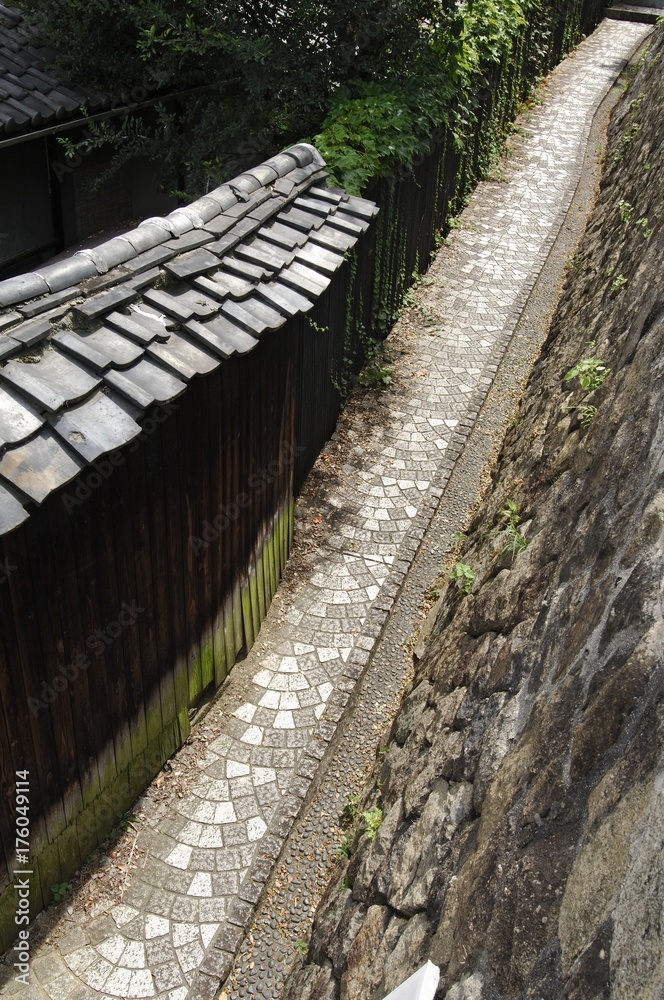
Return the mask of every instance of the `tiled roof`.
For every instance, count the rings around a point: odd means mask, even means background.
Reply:
[[[54,53],[42,44],[34,32],[26,23],[20,9],[0,3],[0,138],[8,134],[24,132],[51,125],[79,114],[82,106],[93,112],[106,110],[112,103],[109,97],[80,86],[70,86],[61,75],[55,76],[44,68],[51,65]]]
[[[151,405],[173,401],[193,378],[211,372],[232,355],[251,352],[263,332],[279,328],[287,319],[310,309],[378,209],[372,203],[325,185],[324,161],[311,145],[297,144],[164,218],[148,219],[133,230],[100,245],[0,283],[0,536],[27,519],[26,503],[39,503],[104,454],[122,447],[140,433],[139,421]]]

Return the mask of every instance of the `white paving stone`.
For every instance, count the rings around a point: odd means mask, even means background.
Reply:
[[[247,835],[250,842],[254,842],[259,840],[263,837],[267,830],[267,824],[259,817],[253,817],[247,821]]]
[[[233,714],[234,716],[244,722],[251,723],[256,712],[256,705],[245,703],[236,710]]]
[[[200,872],[195,875],[187,892],[189,896],[210,897],[213,895],[211,874],[204,872]]]

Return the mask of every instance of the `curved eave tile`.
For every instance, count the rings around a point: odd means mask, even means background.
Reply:
[[[108,396],[99,391],[81,405],[71,408],[56,416],[52,417],[50,423],[61,439],[86,462],[90,463],[107,453],[123,447],[141,433],[141,426]]]
[[[44,427],[36,436],[15,448],[8,450],[0,461],[0,476],[6,480],[35,502],[42,503],[48,495],[74,478],[85,468],[87,463],[66,450],[51,430]]]
[[[6,535],[25,521],[29,515],[20,502],[15,498],[13,494],[0,483],[0,536]]]
[[[37,363],[32,364],[15,361],[9,361],[0,371],[0,375],[26,396],[33,404],[55,414],[69,404],[78,401],[92,392],[99,383],[99,378],[94,377],[57,349],[49,350]]]
[[[16,392],[8,386],[0,386],[0,449],[8,445],[14,445],[28,438],[38,431],[44,422],[43,417]]]
[[[154,362],[145,358],[121,373],[115,372],[108,372],[105,376],[106,383],[119,391],[132,402],[141,407],[146,408],[154,404],[170,402],[182,393],[187,388],[185,383]]]

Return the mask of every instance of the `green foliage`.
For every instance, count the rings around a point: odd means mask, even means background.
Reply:
[[[344,806],[342,812],[342,821],[344,825],[351,826],[355,823],[359,815],[360,796],[354,793],[350,793]]]
[[[352,839],[351,834],[345,834],[339,846],[337,847],[336,852],[340,859],[348,858],[350,854]]]
[[[613,155],[613,159],[615,163],[622,161],[630,145],[639,133],[641,129],[640,123],[632,123],[621,136],[616,150]]]
[[[383,820],[383,812],[377,805],[370,810],[362,812],[362,821],[361,826],[362,832],[366,833],[370,841],[374,842],[378,831]]]
[[[623,224],[627,225],[631,220],[635,210],[634,206],[624,199],[620,198],[617,203],[617,206],[619,210],[620,219]]]
[[[118,0],[23,0],[22,6],[57,53],[57,62],[73,77],[133,104],[159,99],[154,110],[90,124],[81,140],[71,141],[66,152],[73,155],[108,146],[114,153],[112,170],[138,155],[146,155],[161,166],[164,185],[180,193],[183,178],[189,195],[201,193],[304,135],[313,135],[335,179],[357,194],[375,178],[409,170],[442,130],[449,128],[460,154],[469,147],[483,92],[497,67],[512,61],[517,73],[494,97],[491,124],[484,120],[478,156],[480,166],[494,158],[506,132],[506,123],[526,91],[519,74],[548,68],[553,40],[562,22],[566,47],[578,39],[578,20],[572,0],[565,0],[561,10],[549,0],[376,0],[295,0],[287,4],[217,2],[211,5],[202,0],[154,0],[141,4]],[[519,48],[527,21],[530,47],[526,66]]]
[[[372,179],[411,168],[415,159],[428,151],[433,133],[442,126],[451,126],[458,149],[462,150],[476,120],[478,81],[511,52],[529,13],[536,5],[530,0],[483,0],[482,4],[461,0],[456,4],[438,2],[430,5],[428,17],[422,21],[413,57],[403,66],[399,75],[390,70],[378,80],[350,82],[337,91],[322,128],[313,140],[323,155],[335,180],[354,193],[360,193]]]
[[[380,391],[389,387],[393,381],[393,368],[383,366],[375,362],[370,364],[359,374],[359,381],[364,387],[374,391]]]
[[[68,883],[64,882],[62,883],[50,885],[50,889],[56,902],[60,902],[65,897],[68,887]]]
[[[650,227],[648,218],[644,216],[635,221],[637,222],[634,224],[641,227],[643,236],[646,241],[652,236],[654,230],[653,227]]]
[[[518,529],[520,521],[519,508],[513,500],[508,499],[500,513],[500,525],[497,533],[505,539],[504,544],[493,554],[496,558],[509,551],[513,562],[519,552],[527,547],[528,542]]]
[[[581,425],[585,428],[589,427],[597,413],[597,407],[591,404],[586,404],[578,407],[580,416]]]
[[[152,0],[142,4],[115,0],[24,0],[22,7],[57,54],[55,61],[72,77],[112,95],[127,94],[126,104],[137,104],[136,93],[149,98],[187,95],[161,105],[157,117],[145,114],[91,132],[84,143],[110,143],[120,162],[140,152],[160,163],[171,188],[183,174],[190,192],[195,194],[267,156],[277,148],[316,130],[340,90],[403,75],[428,45],[425,25],[437,8],[430,0],[363,0],[359,4],[350,0],[294,0],[288,4],[217,2],[209,4],[202,0]]]
[[[615,294],[623,290],[627,286],[628,282],[627,278],[622,274],[618,274],[612,283],[610,287],[610,291]]]
[[[570,381],[574,379],[578,379],[581,386],[586,392],[590,392],[600,387],[609,376],[611,370],[606,368],[602,360],[595,358],[584,358],[576,365],[565,374],[565,381]]]
[[[467,595],[471,591],[476,575],[468,564],[461,562],[457,562],[449,577],[454,581],[461,592]]]
[[[309,947],[307,942],[302,939],[298,939],[295,944],[295,948],[298,953],[301,957],[305,957],[307,955]]]
[[[138,818],[129,812],[123,818],[118,825],[121,830],[126,831],[132,830],[139,826],[140,822]]]
[[[421,145],[420,124],[405,94],[387,90],[384,84],[371,83],[359,86],[360,96],[337,99],[324,124],[324,130],[312,140],[329,166],[331,176],[351,193],[359,194],[373,177],[384,176],[404,164],[410,166]],[[425,120],[430,124],[427,116],[423,114],[421,134],[426,130]]]

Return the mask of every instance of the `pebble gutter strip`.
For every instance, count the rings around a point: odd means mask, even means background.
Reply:
[[[391,427],[387,446],[378,427],[372,430],[383,464],[365,458],[370,470],[348,465],[339,495],[328,497],[330,507],[353,505],[322,555],[310,581],[283,612],[273,603],[264,628],[272,649],[264,652],[262,635],[248,658],[234,669],[224,693],[202,728],[212,737],[202,758],[199,791],[173,803],[165,816],[147,794],[142,807],[147,819],[138,843],[150,852],[144,869],[132,875],[122,903],[97,916],[61,915],[59,940],[36,949],[32,962],[32,985],[25,990],[10,981],[1,994],[32,1000],[105,1000],[147,997],[177,1000],[213,999],[227,975],[264,887],[357,682],[363,674],[439,502],[443,489],[497,370],[498,363],[564,219],[578,180],[594,112],[627,60],[651,29],[627,22],[607,21],[554,72],[544,106],[532,112],[532,136],[524,148],[526,164],[510,184],[484,188],[464,213],[464,228],[455,233],[430,273],[436,280],[427,302],[447,318],[444,330],[430,328],[413,351],[412,360],[438,372],[418,380],[409,399],[391,397]],[[259,963],[255,975],[232,987],[230,997],[279,996]],[[397,628],[391,647],[398,654],[406,634]]]

